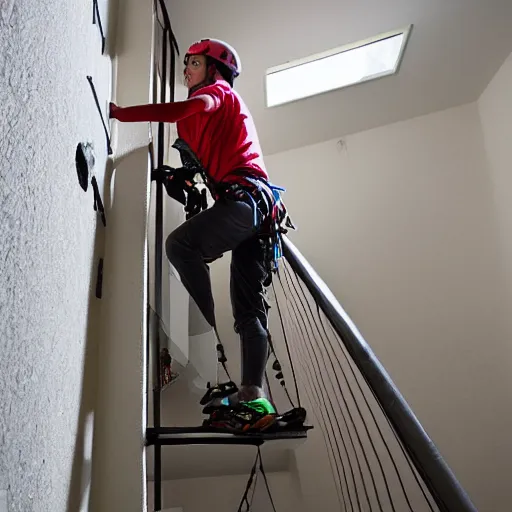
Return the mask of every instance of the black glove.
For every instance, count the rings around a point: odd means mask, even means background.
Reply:
[[[180,172],[182,169],[177,169],[167,166],[163,166],[153,171],[151,177],[154,180],[163,184],[166,190],[168,195],[182,204],[186,206],[187,200],[185,193],[186,186],[184,173]]]
[[[199,213],[207,208],[207,197],[206,188],[201,191],[197,187],[193,187],[188,189],[187,202],[185,207],[185,211],[187,214],[186,218],[188,219]]]
[[[185,191],[186,185],[184,181],[179,179],[175,176],[167,178],[164,182],[164,185],[169,196],[179,202],[185,206],[187,203],[187,197]]]

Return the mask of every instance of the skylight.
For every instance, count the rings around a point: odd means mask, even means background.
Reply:
[[[379,35],[373,38],[330,50],[325,52],[269,69],[266,75],[266,84],[267,106],[271,107],[353,85],[396,73],[401,62],[411,27],[405,29]]]

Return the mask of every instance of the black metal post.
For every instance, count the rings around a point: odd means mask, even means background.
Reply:
[[[153,399],[154,428],[160,427],[161,417],[161,403],[160,399],[161,385],[161,378],[160,355],[161,350],[160,335],[160,324],[162,309],[162,263],[163,241],[163,184],[157,180],[156,185],[155,228],[155,253],[154,257],[155,271],[155,311],[156,315],[155,326],[154,356],[155,360],[155,377]],[[161,488],[161,444],[157,442],[154,446],[154,504],[156,512],[161,510],[162,503]],[[167,61],[167,44],[168,30],[166,27],[163,32],[162,45],[162,69],[160,103],[166,103]],[[158,131],[158,149],[157,164],[159,168],[164,165],[164,124],[159,122]]]

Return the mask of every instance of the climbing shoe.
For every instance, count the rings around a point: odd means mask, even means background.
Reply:
[[[277,416],[275,408],[267,398],[259,398],[251,401],[241,402],[233,406],[229,403],[229,397],[225,397],[221,402],[220,406],[210,411],[210,417],[203,422],[203,426],[211,428],[216,428],[236,433],[245,433],[265,431],[274,424]]]
[[[222,399],[238,392],[238,388],[234,382],[230,381],[228,382],[219,384],[212,386],[208,383],[207,391],[200,401],[200,404],[204,406],[214,401]]]
[[[305,409],[301,407],[297,407],[299,408],[294,408],[287,412],[281,415],[276,416],[275,421],[271,428],[273,432],[274,431],[299,431],[303,429],[305,421],[306,421],[307,413]]]

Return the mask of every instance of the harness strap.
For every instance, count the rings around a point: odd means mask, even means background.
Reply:
[[[253,207],[254,216],[253,223],[254,227],[260,229],[270,210],[270,209],[265,198],[260,196],[252,187],[247,187],[234,183],[232,184],[222,184],[215,189],[215,199],[220,200],[227,199],[237,201],[241,201]]]
[[[266,248],[265,265],[270,273],[265,285],[268,286],[271,282],[271,274],[277,271],[282,254],[282,235],[286,233],[288,229],[296,229],[289,217],[287,210],[281,198],[281,194],[285,189],[260,178],[250,175],[247,171],[242,170],[234,173],[242,179],[236,183],[220,183],[214,190],[214,197],[217,199],[225,197],[236,200],[243,200],[255,206],[255,220],[254,224],[259,230],[259,236],[262,240],[267,241]],[[256,211],[261,214],[261,223],[257,222]]]
[[[258,451],[247,483],[246,488],[238,509],[238,512],[250,512],[252,505],[252,498],[249,502],[249,493],[252,486],[256,485],[255,476],[257,480],[258,470],[262,475],[273,512],[276,512],[276,508],[265,471],[263,466],[263,462],[261,452],[261,447],[258,445]],[[245,505],[246,509],[242,510]]]
[[[237,512],[250,512],[251,507],[251,503],[249,500],[249,494],[250,490],[253,485],[253,482],[257,473],[257,468],[260,455],[260,451],[258,450],[248,481]],[[244,511],[243,509],[244,505],[246,507]]]
[[[285,189],[253,175],[246,169],[241,169],[229,174],[242,178],[236,183],[222,182],[217,184],[211,178],[198,158],[183,139],[177,138],[172,147],[179,151],[183,166],[191,176],[199,175],[215,200],[226,198],[245,202],[253,207],[254,215],[254,225],[261,239],[267,241],[265,262],[269,272],[268,284],[270,284],[270,274],[278,270],[278,263],[282,256],[282,234],[287,233],[287,229],[296,229],[281,198],[281,194]],[[207,208],[205,193],[199,199],[199,194],[188,190],[187,219]],[[196,186],[195,179],[191,179],[192,187]]]
[[[260,465],[259,463],[259,468],[264,480],[266,489],[271,503],[273,512],[277,512],[268,481],[266,474],[264,470],[263,463],[260,446],[258,446],[258,453],[259,459]]]

